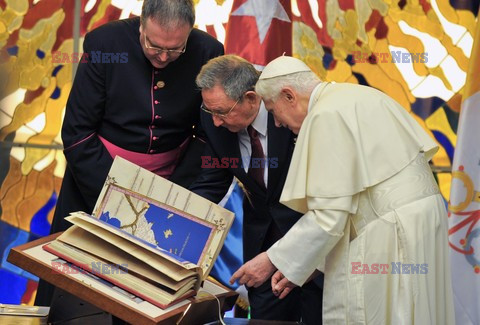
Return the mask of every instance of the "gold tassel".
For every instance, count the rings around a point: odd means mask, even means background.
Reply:
[[[250,205],[253,205],[251,199],[251,194],[237,178],[235,178],[237,182],[237,183],[241,189],[248,201],[249,201]]]

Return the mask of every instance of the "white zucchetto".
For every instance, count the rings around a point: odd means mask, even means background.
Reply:
[[[260,80],[272,78],[295,73],[300,72],[306,72],[311,70],[304,62],[296,58],[288,56],[281,56],[271,61],[271,62],[266,65],[261,74],[259,78]]]

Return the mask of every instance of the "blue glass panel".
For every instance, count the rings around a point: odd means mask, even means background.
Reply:
[[[54,209],[57,200],[57,196],[55,192],[53,192],[51,197],[41,209],[32,217],[30,225],[30,231],[34,234],[40,236],[46,236],[49,234],[51,225],[48,221],[48,215],[51,210]]]

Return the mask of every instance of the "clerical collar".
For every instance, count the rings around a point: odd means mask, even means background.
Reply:
[[[320,95],[325,87],[325,86],[329,84],[329,82],[320,82],[312,91],[311,95],[310,96],[308,107],[308,112],[310,112],[314,105],[318,100],[320,96]]]
[[[262,100],[259,109],[259,111],[255,119],[251,124],[254,129],[259,133],[264,136],[266,136],[267,132],[268,118],[268,113],[263,102]]]

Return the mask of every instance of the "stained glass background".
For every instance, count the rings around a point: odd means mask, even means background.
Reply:
[[[0,255],[0,303],[33,303],[38,278],[6,262],[9,249],[48,234],[51,220],[65,165],[60,136],[64,108],[71,86],[75,62],[53,63],[52,52],[58,51],[69,54],[81,51],[82,36],[90,30],[108,21],[140,14],[141,1],[110,0],[0,0],[0,32],[2,84],[3,88],[0,99]],[[449,171],[455,146],[459,110],[472,43],[472,36],[480,1],[454,0],[339,0],[292,0],[293,54],[307,62],[324,80],[365,84],[380,89],[398,101],[442,146],[432,163],[443,195],[448,202],[451,178]],[[197,0],[197,25],[224,42],[225,30],[233,0]],[[375,58],[375,53],[391,53],[392,50],[407,53],[427,53],[428,62],[383,62]],[[369,58],[366,62],[358,62],[358,53]]]

